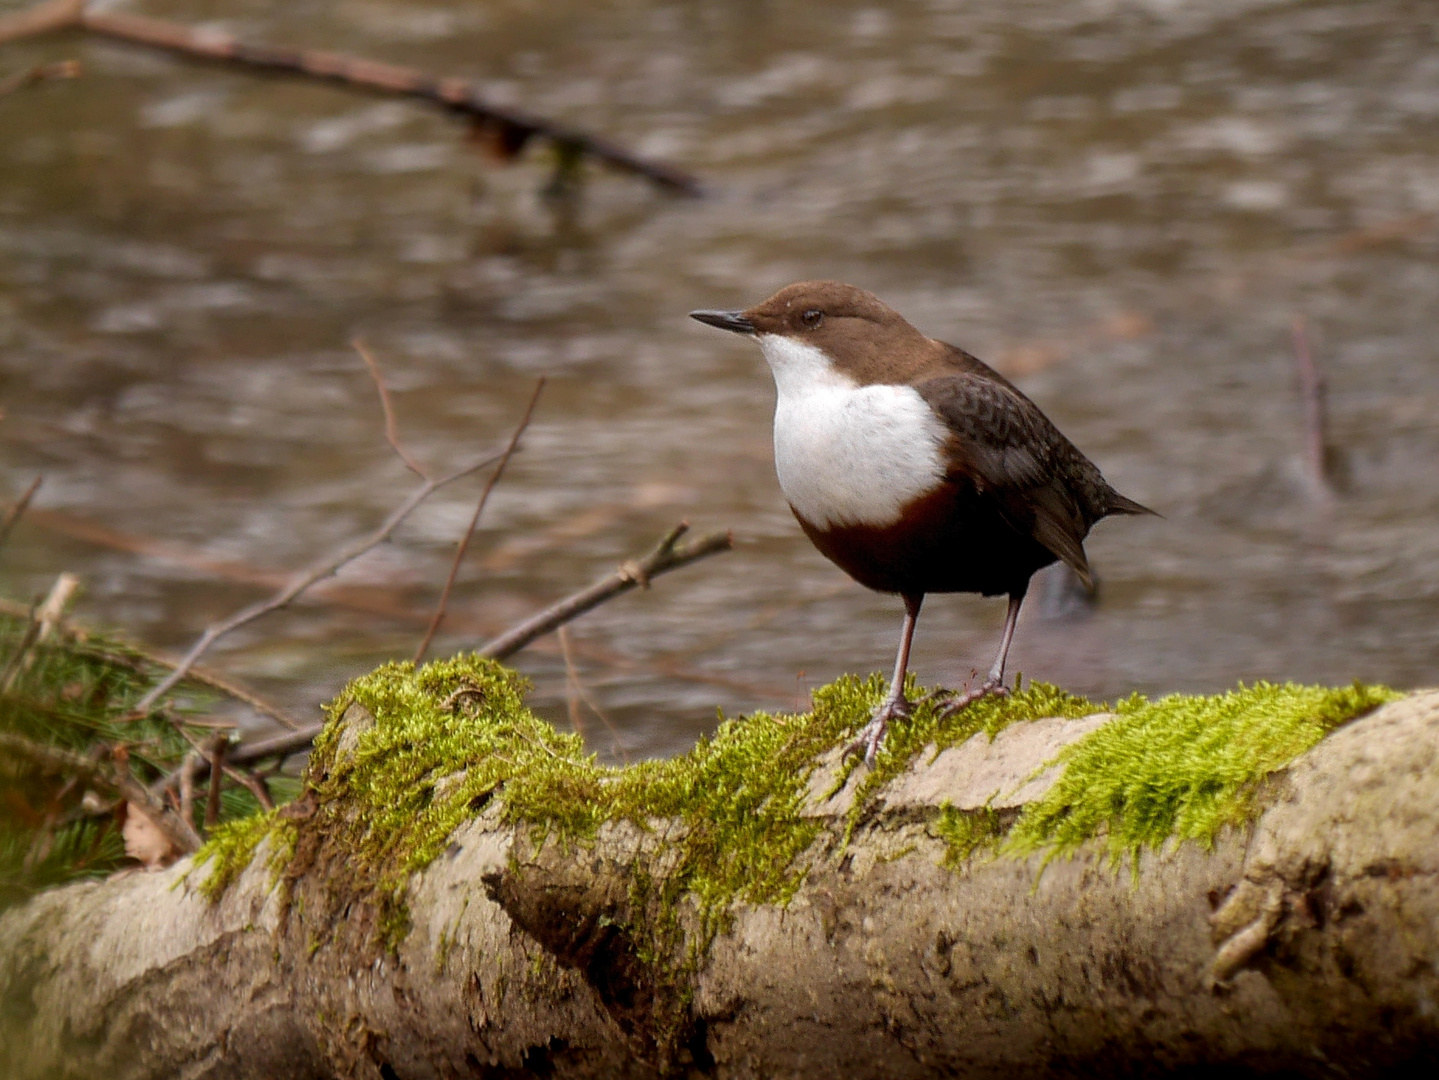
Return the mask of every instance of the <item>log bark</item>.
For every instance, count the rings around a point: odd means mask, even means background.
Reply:
[[[199,895],[188,865],[61,888],[0,916],[0,1073],[7,1077],[388,1078],[554,1076],[1067,1076],[1235,1072],[1378,1076],[1439,1061],[1439,690],[1416,694],[1342,727],[1269,781],[1252,825],[1223,833],[1210,851],[1188,843],[1117,870],[1098,846],[1057,861],[977,856],[952,869],[932,826],[941,804],[1006,815],[1039,796],[1055,778],[1042,768],[1059,748],[1105,721],[1104,717],[1024,723],[921,760],[887,787],[846,845],[842,832],[853,784],[826,798],[835,758],[815,774],[806,811],[823,824],[804,883],[786,906],[742,906],[694,971],[640,956],[625,932],[636,874],[666,857],[666,823],[606,825],[592,847],[567,847],[506,825],[494,799],[453,835],[449,851],[408,883],[411,927],[393,951],[374,946],[373,911],[332,886],[344,873],[344,852],[312,848],[299,875],[275,882],[265,847],[215,905]]]

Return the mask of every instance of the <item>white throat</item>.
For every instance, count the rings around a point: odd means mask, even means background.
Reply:
[[[860,385],[836,369],[826,352],[786,336],[769,334],[757,337],[778,388],[774,428],[776,474],[788,501],[803,520],[820,529],[848,526],[884,527],[896,524],[909,504],[942,484],[946,472],[942,450],[948,431],[913,387],[901,385]]]

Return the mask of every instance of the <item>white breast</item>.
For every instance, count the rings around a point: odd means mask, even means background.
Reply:
[[[939,420],[913,387],[884,385],[860,386],[834,369],[827,356],[817,348],[777,335],[763,335],[758,340],[772,369],[778,393],[774,431],[776,472],[782,489],[795,511],[810,524],[823,529],[844,525],[887,526],[898,522],[906,505],[935,488],[943,480],[945,468],[941,449],[948,434]]]

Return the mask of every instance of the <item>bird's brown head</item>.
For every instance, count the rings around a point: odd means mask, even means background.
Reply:
[[[766,338],[779,337],[823,351],[834,366],[862,383],[896,381],[896,364],[901,369],[928,357],[935,345],[890,307],[863,289],[836,281],[803,281],[786,286],[761,303],[743,311],[694,311],[690,316],[709,325],[758,338],[762,345]]]

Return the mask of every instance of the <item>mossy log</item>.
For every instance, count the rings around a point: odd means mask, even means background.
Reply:
[[[493,669],[451,662],[357,687],[337,702],[298,802],[171,870],[61,887],[0,916],[0,1073],[9,1078],[683,1076],[1071,1076],[1223,1072],[1374,1076],[1439,1060],[1439,690],[1406,696],[1350,720],[1336,713],[1318,744],[1250,774],[1200,776],[1159,828],[1177,831],[1185,812],[1210,805],[1198,839],[1132,843],[1116,794],[1107,825],[1060,844],[1066,814],[1055,795],[1084,776],[1077,751],[1102,745],[1138,714],[1133,703],[1093,716],[1069,703],[1045,719],[1041,694],[1021,717],[994,704],[978,731],[918,718],[873,774],[842,762],[839,749],[881,687],[875,680],[819,696],[814,714],[733,722],[686,760],[605,771],[522,709],[515,681]],[[465,731],[480,749],[460,751],[445,740]],[[1145,769],[1120,766],[1117,791]]]

